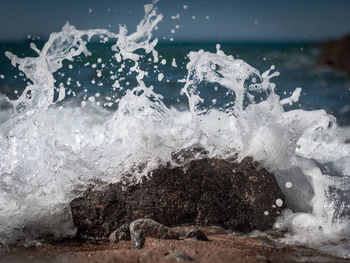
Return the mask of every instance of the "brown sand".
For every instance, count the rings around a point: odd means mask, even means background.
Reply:
[[[36,262],[40,263],[69,262],[77,263],[126,262],[180,262],[185,260],[180,260],[170,256],[176,252],[185,254],[194,260],[191,262],[245,262],[249,263],[260,262],[279,262],[283,263],[296,262],[350,262],[349,260],[339,258],[329,255],[320,253],[316,250],[302,246],[282,245],[273,240],[268,236],[275,235],[281,235],[281,233],[269,233],[270,235],[263,234],[258,236],[237,235],[216,227],[200,227],[207,235],[210,240],[209,242],[197,241],[188,239],[184,239],[183,234],[191,228],[190,226],[175,227],[174,229],[182,234],[181,240],[163,240],[151,238],[147,238],[144,248],[140,250],[132,249],[130,241],[121,242],[117,244],[110,244],[105,241],[98,242],[94,241],[83,242],[73,241],[46,244],[32,248],[16,247],[4,248],[0,250],[0,262],[8,262],[29,263]]]

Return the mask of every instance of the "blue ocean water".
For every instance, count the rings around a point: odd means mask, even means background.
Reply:
[[[298,103],[285,108],[298,108],[310,110],[323,109],[336,117],[339,125],[344,126],[350,125],[350,76],[345,72],[333,70],[319,65],[318,60],[321,50],[317,43],[281,42],[268,43],[250,42],[220,42],[221,48],[226,54],[242,59],[263,73],[267,69],[274,64],[280,75],[272,80],[276,83],[276,93],[282,98],[288,97],[298,87],[303,88]],[[135,75],[128,71],[120,72],[118,76],[121,88],[111,87],[115,81],[113,69],[118,67],[110,49],[112,43],[103,43],[93,42],[87,45],[93,56],[81,56],[74,60],[74,67],[66,60],[64,66],[59,72],[55,73],[57,91],[62,84],[68,91],[65,101],[75,96],[83,99],[96,94],[101,94],[95,98],[109,109],[117,108],[117,103],[107,105],[106,97],[117,98],[122,96],[126,90],[136,86]],[[179,95],[183,84],[177,81],[187,76],[186,63],[188,62],[187,53],[201,49],[208,51],[215,52],[216,42],[160,42],[157,46],[157,50],[164,61],[156,64],[151,61],[142,61],[144,67],[150,67],[149,74],[144,80],[147,86],[153,85],[156,92],[164,96],[164,102],[168,105],[173,105],[180,108],[187,107],[187,97]],[[29,41],[9,43],[0,43],[0,93],[14,99],[23,91],[28,81],[24,75],[16,68],[12,67],[9,60],[5,57],[4,52],[9,51],[21,57],[36,56],[35,52],[31,49]],[[34,42],[40,50],[45,41],[35,40]],[[212,93],[213,89],[202,90],[205,99],[205,92]],[[160,82],[158,77],[160,72],[165,76]],[[219,98],[224,99],[225,95],[218,93]],[[211,98],[213,94],[208,94]]]

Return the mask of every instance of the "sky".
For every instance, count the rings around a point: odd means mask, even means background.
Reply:
[[[252,41],[310,41],[337,38],[350,32],[350,0],[220,0],[160,0],[157,4],[157,9],[165,16],[154,36],[167,40],[171,38],[175,40]],[[152,1],[138,0],[12,0],[0,0],[0,41],[15,40],[22,40],[29,35],[34,36],[46,37],[52,32],[60,31],[63,25],[68,21],[79,29],[98,28],[109,28],[117,33],[119,24],[126,24],[129,32],[134,31],[138,22],[142,19],[144,14],[143,5]],[[180,19],[172,19],[176,14],[180,14]],[[170,32],[175,29],[175,33]],[[185,4],[188,8],[184,8]]]

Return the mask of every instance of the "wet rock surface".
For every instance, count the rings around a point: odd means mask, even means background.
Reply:
[[[149,219],[140,219],[133,221],[130,225],[130,233],[132,237],[135,232],[142,230],[141,231],[144,233],[145,237],[150,237],[162,239],[171,239],[178,240],[179,238],[179,234],[167,227],[153,220]]]
[[[186,235],[186,236],[184,237],[189,238],[193,240],[202,241],[209,241],[209,240],[205,233],[202,231],[198,229],[191,229]]]
[[[145,240],[145,235],[143,231],[142,230],[138,230],[136,231],[132,231],[131,234],[131,240],[132,248],[137,249],[141,249],[144,245],[146,238]]]
[[[246,158],[239,163],[233,160],[227,160],[211,158],[205,158],[192,161],[185,167],[177,167],[173,168],[161,167],[153,171],[139,183],[135,184],[124,182],[108,185],[102,189],[96,190],[90,188],[80,197],[71,201],[71,209],[74,223],[78,228],[78,233],[83,236],[102,237],[108,236],[111,232],[124,224],[128,224],[139,218],[149,218],[168,226],[180,225],[185,223],[201,225],[216,225],[242,232],[247,232],[255,229],[264,230],[271,228],[276,218],[284,207],[273,206],[278,198],[284,202],[284,196],[273,175],[259,165],[250,158]]]
[[[347,71],[350,75],[350,35],[348,35],[336,41],[329,41],[323,44],[322,47],[323,49],[320,58],[320,63],[334,68]]]
[[[130,229],[129,225],[125,224],[120,227],[112,232],[109,237],[110,242],[113,243],[117,243],[121,241],[126,241],[130,240]]]

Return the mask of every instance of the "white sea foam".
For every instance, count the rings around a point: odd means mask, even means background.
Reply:
[[[197,144],[208,150],[210,156],[232,157],[237,154],[239,159],[252,156],[273,173],[286,196],[286,205],[294,211],[286,210],[275,226],[280,229],[289,229],[286,242],[301,242],[329,249],[328,243],[346,239],[349,235],[350,174],[350,145],[344,142],[346,131],[337,127],[335,118],[324,111],[284,110],[282,104],[297,101],[301,91],[296,91],[291,98],[281,101],[274,91],[275,86],[270,80],[279,74],[272,68],[262,74],[244,61],[225,54],[218,44],[216,53],[206,52],[202,50],[190,52],[187,67],[188,73],[182,92],[188,97],[189,111],[181,111],[165,106],[161,96],[145,85],[143,79],[147,74],[147,69],[140,64],[140,53],[146,56],[152,55],[155,63],[159,61],[156,49],[157,39],[153,40],[151,33],[161,19],[153,5],[145,5],[145,17],[138,26],[136,32],[128,35],[126,27],[121,26],[118,34],[105,30],[78,30],[69,24],[65,25],[61,32],[52,34],[42,50],[32,47],[38,53],[37,57],[20,58],[9,52],[5,54],[32,82],[17,100],[11,102],[14,109],[11,113],[11,118],[3,117],[0,123],[0,242],[4,244],[33,241],[46,236],[57,238],[75,235],[75,231],[69,208],[69,202],[80,194],[88,185],[98,182],[117,182],[121,175],[138,166],[133,176],[138,179],[149,170],[172,161],[171,153]],[[77,103],[65,103],[63,107],[56,103],[65,99],[65,88],[61,86],[58,100],[54,101],[55,80],[52,74],[60,69],[65,59],[74,65],[74,58],[82,54],[91,55],[85,44],[95,35],[103,35],[116,42],[112,48],[116,62],[132,61],[131,72],[136,72],[137,86],[127,91],[120,99],[117,111],[107,111],[97,104],[95,99]],[[227,91],[228,103],[215,99],[204,99],[201,94],[202,89],[214,88],[213,84]],[[343,246],[340,255],[348,255],[350,251]],[[282,200],[276,200],[275,206],[280,206]]]

